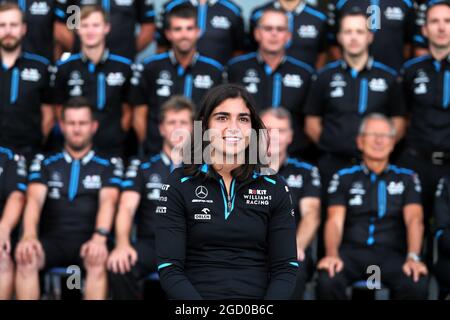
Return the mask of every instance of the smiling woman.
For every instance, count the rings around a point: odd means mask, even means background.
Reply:
[[[264,127],[256,113],[252,99],[243,87],[232,85],[223,85],[210,90],[204,100],[196,120],[201,121],[203,131],[209,139],[191,142],[192,155],[199,151],[211,161],[190,164],[175,170],[162,190],[160,206],[165,209],[157,214],[156,244],[161,283],[170,299],[289,299],[294,288],[298,264],[296,260],[295,224],[289,191],[282,179],[275,175],[265,175],[261,172],[264,167],[261,162],[251,163],[249,155],[253,141],[258,141]],[[267,150],[267,144],[258,143],[257,149]]]

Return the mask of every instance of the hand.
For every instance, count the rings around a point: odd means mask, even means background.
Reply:
[[[305,257],[305,254],[304,249],[297,245],[297,257],[298,261],[304,261]]]
[[[108,259],[107,266],[109,270],[115,273],[119,273],[124,274],[131,271],[131,267],[135,265],[137,261],[138,257],[136,250],[132,246],[128,245],[123,245],[121,246],[117,246],[112,252]]]
[[[88,264],[92,264],[96,265],[103,264],[106,260],[108,255],[108,251],[106,243],[106,237],[98,235],[94,235],[91,239],[82,245],[80,252],[80,256],[87,261]]]
[[[40,242],[37,238],[33,237],[25,237],[20,240],[17,246],[16,253],[15,251],[15,256],[17,263],[28,264],[33,262],[34,258],[43,256],[43,251],[42,246]]]
[[[421,275],[427,276],[428,272],[427,268],[425,264],[419,261],[416,261],[409,259],[403,264],[402,270],[408,277],[412,276],[414,282],[418,282]]]
[[[5,253],[9,255],[11,250],[10,235],[9,231],[4,228],[1,225],[0,228],[0,254],[1,256],[4,252]]]
[[[326,256],[319,261],[317,268],[319,270],[324,270],[328,271],[330,278],[332,278],[343,269],[344,265],[344,264],[341,258],[337,256]]]

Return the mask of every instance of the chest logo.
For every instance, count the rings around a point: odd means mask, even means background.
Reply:
[[[37,82],[41,77],[41,76],[38,70],[33,68],[26,68],[21,72],[21,76],[22,80],[27,81]]]
[[[401,181],[399,182],[390,182],[388,186],[387,185],[387,190],[390,196],[391,195],[396,195],[403,194],[405,188],[403,182]]]
[[[200,211],[203,213],[199,214],[195,214],[194,217],[195,220],[211,220],[210,208],[204,208]]]
[[[404,18],[404,14],[401,8],[397,7],[387,7],[384,14],[385,14],[386,19],[391,20],[402,21]]]
[[[229,19],[227,17],[223,16],[214,16],[211,20],[211,24],[214,28],[219,29],[228,29],[231,27],[231,23]]]
[[[319,33],[317,29],[314,25],[302,25],[297,31],[298,34],[300,38],[308,38],[313,39],[317,37]]]
[[[101,187],[101,179],[99,175],[89,175],[84,178],[83,182],[82,182],[85,189],[100,189]]]
[[[198,198],[203,199],[204,199],[208,196],[208,192],[207,188],[201,185],[202,186],[198,186],[195,190],[195,194]]]
[[[50,10],[50,8],[46,2],[33,2],[29,9],[31,14],[34,15],[47,15],[47,14]]]
[[[388,86],[385,79],[381,78],[373,78],[369,83],[369,87],[371,91],[378,92],[385,92],[388,88]]]

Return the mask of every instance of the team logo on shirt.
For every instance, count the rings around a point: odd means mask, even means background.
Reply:
[[[211,20],[211,24],[214,28],[219,29],[228,29],[231,27],[231,23],[229,19],[227,17],[223,16],[214,16]]]
[[[51,199],[60,199],[61,197],[61,196],[60,192],[58,188],[52,188],[49,190],[48,197]]]
[[[165,214],[167,209],[165,206],[157,206],[156,210],[156,214],[157,213]]]
[[[319,32],[315,26],[313,25],[301,25],[297,32],[300,38],[315,38],[318,36]]]
[[[343,89],[347,84],[342,74],[338,73],[332,76],[332,79],[330,83],[330,87],[333,88],[330,92],[330,97],[335,98],[343,97],[344,95],[344,89]]]
[[[41,77],[41,76],[38,70],[33,68],[26,68],[21,72],[21,76],[22,80],[27,81],[37,82]]]
[[[414,82],[415,85],[418,85],[414,88],[414,92],[416,95],[420,95],[425,94],[428,92],[427,87],[427,83],[431,82],[427,74],[424,70],[419,70],[416,77],[413,82]]]
[[[251,205],[269,205],[271,200],[272,200],[272,196],[267,194],[267,190],[259,189],[248,189],[248,194],[244,194],[243,196],[246,201],[246,204]]]
[[[372,91],[379,92],[384,92],[387,90],[388,86],[385,79],[381,78],[373,78],[369,83],[369,87]]]
[[[194,217],[195,220],[211,220],[210,208],[204,208],[200,211],[203,213],[199,214],[195,214]]]
[[[402,21],[404,18],[404,14],[401,8],[397,7],[387,7],[384,13],[385,17],[389,20],[393,20]]]
[[[152,200],[158,200],[160,197],[160,193],[162,186],[161,180],[161,176],[158,174],[151,174],[149,178],[149,182],[146,184],[146,188],[151,190],[147,195],[147,199]]]
[[[165,71],[161,71],[159,75],[159,77],[156,81],[156,84],[162,86],[157,89],[156,95],[163,97],[167,97],[171,95],[171,91],[170,88],[173,84],[173,82],[171,79],[171,75],[169,72]]]
[[[389,195],[396,195],[403,194],[405,187],[402,181],[398,182],[396,182],[398,183],[391,181],[387,187],[387,192],[388,190]]]
[[[100,189],[101,187],[101,177],[98,175],[87,175],[83,180],[82,182],[85,189]]]
[[[17,174],[20,176],[26,177],[27,175],[26,161],[24,157],[25,156],[17,155],[17,153],[14,157],[14,159],[17,163]]]
[[[42,1],[40,2],[33,2],[30,7],[30,13],[33,15],[47,15],[47,14],[50,10],[50,8],[46,2]]]
[[[125,81],[125,79],[124,75],[120,72],[112,72],[108,74],[106,78],[106,83],[110,86],[122,86]]]
[[[48,186],[52,188],[62,188],[63,186],[62,177],[60,173],[56,171],[55,171],[51,173],[50,177],[50,181],[48,182]]]
[[[303,80],[301,79],[300,75],[296,74],[286,74],[283,78],[283,85],[286,87],[300,88],[302,85],[303,84]]]
[[[150,200],[160,200],[161,196],[160,195],[160,189],[153,189],[151,192],[147,193],[147,199]]]
[[[358,206],[362,205],[363,201],[362,200],[362,196],[358,194],[356,195],[352,198],[349,201],[349,206]]]
[[[200,199],[205,199],[208,195],[208,190],[205,186],[201,185],[202,186],[198,186],[195,190],[195,195]]]
[[[208,75],[196,75],[193,81],[195,87],[198,88],[204,89],[208,89],[212,87],[214,83],[210,76]]]
[[[302,175],[289,175],[289,176],[286,180],[287,185],[292,188],[302,188],[303,184],[303,179]]]
[[[362,195],[366,194],[366,192],[362,183],[360,182],[354,182],[349,192],[351,194],[355,194]]]
[[[258,91],[258,83],[260,83],[260,79],[256,70],[252,69],[248,69],[246,72],[244,78],[243,76],[243,81],[246,85],[247,83],[246,87],[247,91],[252,94],[256,94]]]
[[[338,174],[334,174],[331,181],[330,182],[328,189],[328,193],[334,193],[336,192],[340,182],[339,180],[339,176]]]

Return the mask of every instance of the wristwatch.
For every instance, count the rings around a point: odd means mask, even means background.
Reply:
[[[103,228],[97,228],[94,233],[98,234],[102,236],[107,237],[109,236],[109,231]]]
[[[410,252],[409,254],[408,252],[407,258],[412,260],[416,262],[420,262],[421,260],[419,256],[420,255],[415,254],[417,253]]]

